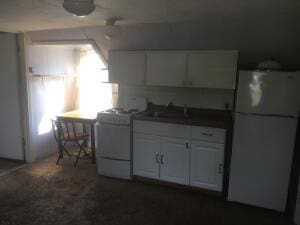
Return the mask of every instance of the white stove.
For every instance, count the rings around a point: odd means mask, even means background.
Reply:
[[[116,108],[112,108],[98,113],[98,121],[101,123],[121,124],[130,124],[132,116],[133,115],[141,111],[138,109],[132,109]]]
[[[98,113],[97,140],[97,147],[96,151],[97,161],[97,168],[98,174],[113,177],[127,179],[132,179],[132,116],[146,109],[146,98],[133,98],[122,98],[119,103],[118,108],[114,108],[107,110]]]

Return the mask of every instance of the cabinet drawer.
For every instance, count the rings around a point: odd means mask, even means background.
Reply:
[[[134,133],[135,132],[158,135],[168,137],[188,138],[190,137],[190,126],[185,125],[173,124],[156,122],[142,121],[134,121],[133,126]]]
[[[209,142],[221,143],[225,143],[226,133],[225,129],[214,128],[206,127],[200,127],[192,126],[192,139],[197,140]]]

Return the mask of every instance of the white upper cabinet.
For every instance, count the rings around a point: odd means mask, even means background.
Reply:
[[[113,83],[139,85],[177,87],[211,88],[228,89],[235,89],[235,84],[237,69],[237,63],[238,53],[234,50],[209,50],[205,51],[147,51],[143,52],[119,51],[111,51],[109,54],[109,81]]]
[[[186,53],[166,52],[157,52],[153,53],[147,53],[146,83],[147,85],[160,86],[172,86],[176,87],[185,86],[186,78],[186,69],[187,55]]]
[[[139,52],[126,52],[112,51],[110,52],[109,53],[109,82],[113,83],[126,84],[139,85],[143,85],[144,83],[145,77],[146,57],[145,53]]]
[[[176,138],[169,138],[163,137],[161,145],[161,172],[160,179],[166,181],[182,184],[189,184],[189,158],[190,154],[189,145],[189,140]]]
[[[188,59],[187,80],[187,86],[191,87],[210,88],[231,89],[235,89],[235,84],[237,69],[237,61],[238,55],[237,51],[227,50],[211,50],[209,51],[198,51],[193,53],[189,53]]]

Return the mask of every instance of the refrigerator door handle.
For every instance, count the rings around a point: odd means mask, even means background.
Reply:
[[[219,165],[219,172],[218,170],[219,174],[222,174],[223,173],[222,168],[223,170],[223,164],[221,162]]]

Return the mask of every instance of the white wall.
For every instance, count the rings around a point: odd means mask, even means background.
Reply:
[[[49,99],[49,91],[47,88],[52,80],[51,77],[43,77],[30,76],[29,79],[30,90],[31,114],[31,128],[32,142],[32,146],[34,153],[36,159],[42,158],[57,151],[57,144],[53,136],[52,130],[45,129],[50,122],[49,114],[53,111],[60,110],[64,96],[63,91],[61,87],[63,83],[63,78],[54,78],[53,83],[57,86],[57,84],[62,84],[56,87],[52,88],[53,96],[58,100]],[[53,105],[52,110],[51,108],[49,113],[49,107]],[[61,96],[59,99],[59,94]]]
[[[149,101],[153,103],[161,105],[165,105],[172,101],[174,105],[180,106],[187,105],[190,107],[201,108],[222,109],[226,109],[226,103],[231,109],[233,105],[233,98],[234,92],[230,90],[226,90],[190,88],[159,87],[143,87],[123,85],[119,87],[119,96],[132,96],[145,97]]]
[[[273,58],[281,62],[285,68],[289,69],[300,68],[300,57],[298,57],[300,48],[300,26],[294,21],[289,21],[279,16],[275,18],[271,18],[266,15],[263,20],[255,21],[224,18],[215,17],[199,21],[157,24],[147,24],[125,25],[119,26],[121,31],[117,37],[111,40],[107,40],[104,36],[105,28],[102,26],[95,27],[55,30],[30,32],[29,35],[33,41],[73,40],[94,39],[106,57],[109,50],[190,50],[213,49],[237,49],[239,52],[239,68],[248,69],[254,68],[257,63],[265,59]],[[142,88],[130,87],[120,87],[120,93],[125,94],[135,94],[141,96],[145,96],[155,103],[160,103],[164,104],[172,99],[176,105],[184,102],[193,106],[215,108],[224,108],[225,103],[229,103],[232,107],[233,92],[220,90],[210,90],[152,87]]]
[[[15,34],[4,33],[0,33],[0,102],[1,106],[0,113],[0,157],[19,160],[24,160],[24,156],[22,146],[22,128],[21,124],[20,101],[19,91],[20,87],[20,80],[19,76],[18,65],[17,42]]]
[[[239,66],[242,68],[252,67],[262,60],[268,58],[273,58],[279,60],[287,68],[300,68],[300,57],[298,57],[300,46],[300,24],[285,17],[278,16],[276,18],[265,15],[263,21],[261,18],[256,21],[252,19],[247,20],[238,18],[214,17],[208,18],[204,18],[200,21],[174,23],[125,25],[120,26],[121,32],[115,39],[109,40],[105,39],[104,34],[105,28],[100,26],[95,27],[42,31],[30,32],[29,35],[34,41],[57,40],[71,40],[91,38],[95,40],[107,57],[107,51],[112,49],[125,50],[188,50],[211,49],[235,49],[239,50]]]

